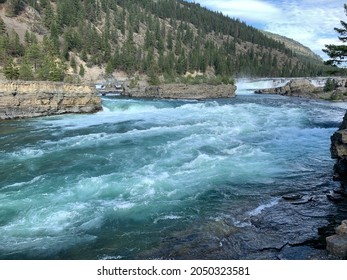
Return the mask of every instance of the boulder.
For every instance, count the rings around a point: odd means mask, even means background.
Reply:
[[[341,235],[335,234],[337,235],[330,236],[326,238],[327,245],[327,249],[331,254],[341,258],[347,257],[347,234]]]
[[[343,258],[347,257],[347,220],[344,220],[335,230],[336,234],[328,237],[326,238],[327,246],[327,250],[333,255]]]
[[[336,228],[336,233],[339,235],[347,235],[347,220],[344,220],[341,224],[341,225]]]

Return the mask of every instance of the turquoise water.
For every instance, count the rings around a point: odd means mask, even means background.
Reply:
[[[329,151],[331,134],[337,129],[345,111],[346,104],[271,96],[252,95],[244,88],[236,98],[228,100],[190,101],[124,99],[108,97],[103,98],[104,111],[93,115],[69,115],[5,122],[0,122],[0,259],[127,259],[162,258],[203,258],[216,257],[208,252],[219,250],[220,258],[229,256],[221,249],[223,240],[253,228],[248,219],[279,203],[282,194],[314,188],[323,182],[330,182],[333,164]]]

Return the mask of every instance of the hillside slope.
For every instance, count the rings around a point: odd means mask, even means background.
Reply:
[[[318,61],[322,61],[322,58],[315,53],[309,48],[296,41],[293,39],[277,34],[272,33],[267,31],[262,31],[264,34],[270,38],[283,43],[285,46],[293,51],[297,54],[301,55],[305,57],[311,58],[314,60]]]
[[[145,1],[137,0],[58,0],[54,1],[44,0],[29,0],[25,2],[16,0],[5,0],[0,6],[0,63],[7,78],[29,80],[35,79],[61,81],[93,81],[104,78],[146,75],[150,84],[157,84],[159,79],[171,82],[188,73],[199,73],[200,80],[204,81],[217,76],[219,82],[231,82],[230,77],[251,76],[315,76],[323,73],[324,67],[321,60],[307,53],[299,53],[289,45],[269,37],[260,31],[239,21],[201,7],[197,4],[176,0]]]

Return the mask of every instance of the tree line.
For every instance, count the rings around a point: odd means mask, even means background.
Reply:
[[[38,40],[36,30],[28,30],[22,43],[14,30],[7,30],[4,21],[0,18],[0,58],[6,77],[13,79],[19,78],[24,80],[35,79],[60,81],[69,78],[66,70],[71,67],[77,77],[83,77],[87,67],[98,66],[105,69],[106,75],[111,75],[116,70],[121,70],[131,75],[136,73],[145,74],[151,78],[162,76],[169,81],[188,72],[212,73],[219,77],[244,76],[299,76],[318,75],[322,73],[322,65],[317,61],[299,57],[281,43],[267,37],[256,29],[240,21],[206,9],[194,3],[168,0],[154,1],[128,0],[26,0],[0,0],[5,3],[7,16],[17,16],[28,6],[35,10],[40,16],[39,24],[43,25],[39,31],[44,39]]]

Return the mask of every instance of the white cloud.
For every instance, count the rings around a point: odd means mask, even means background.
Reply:
[[[334,31],[334,27],[338,26],[344,15],[343,10],[343,5],[338,5],[337,1],[331,1],[328,5],[318,1],[313,4],[311,0],[299,1],[290,0],[282,2],[282,14],[285,16],[275,22],[265,22],[265,28],[266,30],[286,36],[294,39],[309,47],[318,54],[326,58],[322,50],[325,44],[322,44],[323,41],[336,39],[338,37]]]
[[[280,10],[273,4],[258,0],[221,0],[213,1],[201,0],[197,2],[204,6],[214,10],[223,12],[225,14],[235,18],[238,18],[245,21],[262,21],[267,18],[275,18],[279,14]]]

